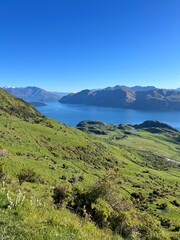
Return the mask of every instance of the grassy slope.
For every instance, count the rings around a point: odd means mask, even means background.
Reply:
[[[123,143],[126,147],[120,145],[111,138],[111,143],[106,139],[98,138],[61,124],[51,119],[45,118],[28,105],[29,110],[33,114],[28,114],[27,108],[25,108],[22,102],[12,97],[8,97],[8,104],[2,104],[8,96],[4,91],[1,92],[0,141],[1,188],[0,192],[1,230],[1,238],[18,239],[89,239],[90,237],[94,239],[122,239],[117,235],[113,235],[111,231],[107,228],[100,230],[94,224],[70,212],[66,209],[56,210],[52,200],[53,187],[60,185],[76,186],[86,189],[101,177],[106,176],[109,171],[116,172],[116,181],[114,185],[118,194],[131,200],[131,192],[141,192],[145,198],[142,203],[133,203],[138,208],[142,208],[147,205],[146,213],[147,212],[159,221],[161,218],[170,220],[172,225],[168,228],[163,228],[167,236],[179,234],[172,231],[178,224],[179,208],[170,203],[174,200],[178,200],[180,180],[179,175],[179,169],[172,165],[168,165],[169,169],[165,171],[160,171],[149,165],[149,153],[145,155],[134,150],[131,145]],[[24,169],[33,169],[40,178],[39,182],[32,183],[25,181],[20,186],[17,176]],[[161,197],[151,196],[152,201],[149,201],[150,195],[154,189],[162,193]],[[158,209],[157,204],[167,203],[167,206],[165,210]],[[12,111],[12,105],[17,109],[22,104],[21,111]],[[7,200],[10,205],[6,210]],[[109,136],[112,137],[112,131]],[[149,133],[148,136],[154,136]]]
[[[163,129],[157,129],[162,131],[153,134],[149,132],[147,128],[137,129],[130,125],[123,125],[118,128],[116,125],[105,125],[98,121],[96,124],[89,124],[89,125],[85,122],[82,127],[82,131],[95,133],[97,132],[101,134],[96,135],[112,144],[115,144],[120,146],[129,147],[135,150],[144,151],[150,152],[163,157],[172,159],[180,161],[180,132],[175,131],[166,129],[162,130]]]

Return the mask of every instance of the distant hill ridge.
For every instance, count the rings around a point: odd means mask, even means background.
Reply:
[[[108,130],[113,131],[111,130],[115,131],[117,129],[129,131],[131,132],[127,134],[129,134],[135,132],[137,131],[135,130],[144,130],[153,133],[157,133],[164,132],[166,133],[170,131],[171,132],[180,134],[180,133],[178,130],[167,124],[156,120],[147,120],[140,124],[133,124],[135,125],[129,124],[118,124],[120,125],[113,124],[109,124],[104,122],[98,121],[89,120],[85,120],[80,122],[79,122],[76,127],[80,130],[91,133],[106,135]]]
[[[104,90],[112,90],[123,89],[130,90],[134,92],[141,91],[146,91],[158,89],[156,87],[152,86],[148,86],[142,87],[144,86],[138,86],[128,87],[124,85],[117,85],[113,87],[108,87],[103,89],[99,89],[99,91]]]
[[[16,97],[21,98],[26,101],[29,102],[44,102],[53,101],[57,101],[63,96],[67,94],[63,93],[55,92],[50,92],[40,88],[36,87],[33,87],[29,86],[24,88],[22,87],[4,87],[2,88],[11,94]]]
[[[124,86],[117,86],[113,87],[109,87],[104,89],[96,90],[83,90],[77,93],[73,93],[68,95],[61,98],[59,102],[61,103],[74,104],[81,104],[101,106],[108,107],[127,108],[132,109],[136,109],[159,110],[180,110],[180,91],[175,90],[163,89],[158,89],[152,86],[148,87],[144,87],[136,86],[131,88]]]

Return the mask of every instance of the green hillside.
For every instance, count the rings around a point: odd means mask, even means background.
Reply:
[[[162,239],[178,240],[180,225],[179,219],[180,211],[180,182],[179,165],[175,162],[165,161],[163,157],[170,158],[179,161],[179,132],[167,129],[155,134],[144,129],[138,130],[131,126],[119,126],[118,128],[104,124],[103,130],[96,126],[97,130],[104,134],[90,134],[74,128],[61,124],[54,120],[44,117],[31,106],[23,101],[15,98],[0,89],[0,211],[0,239],[65,239],[69,240],[74,239],[145,239],[149,240]],[[146,145],[148,149],[141,149],[142,144]]]
[[[9,115],[18,117],[24,120],[32,118],[41,117],[42,117],[42,115],[22,99],[15,98],[11,95],[1,88],[0,89],[0,114],[9,117]]]

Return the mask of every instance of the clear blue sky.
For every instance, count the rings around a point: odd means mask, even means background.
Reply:
[[[37,86],[48,90],[67,91],[76,91],[87,88],[100,88],[117,85],[125,85],[129,86],[140,85],[144,86],[149,85],[153,85],[164,88],[173,88],[180,87],[180,0],[0,0],[0,86],[8,85],[15,86]]]

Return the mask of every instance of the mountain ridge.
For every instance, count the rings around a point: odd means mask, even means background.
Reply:
[[[26,101],[29,102],[43,102],[54,101],[58,101],[62,96],[66,95],[66,93],[52,92],[44,90],[44,89],[33,86],[30,86],[26,87],[4,87],[2,88],[11,94],[16,97],[21,98]]]
[[[77,104],[83,104],[110,107],[136,109],[159,110],[180,110],[180,92],[175,90],[159,89],[152,89],[150,90],[145,87],[141,92],[139,86],[134,88],[139,91],[133,91],[129,88],[124,86],[117,86],[113,88],[107,88],[100,90],[95,91],[87,90],[83,90],[77,93],[72,94],[62,97],[59,101],[60,103]]]

